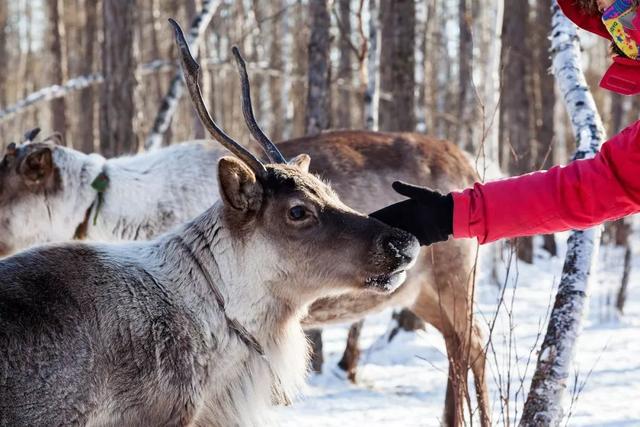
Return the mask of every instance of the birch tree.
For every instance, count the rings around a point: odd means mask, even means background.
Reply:
[[[159,147],[162,143],[163,136],[170,126],[171,122],[183,93],[184,86],[182,74],[179,68],[177,68],[166,94],[162,100],[161,105],[155,119],[151,130],[144,144],[145,149],[154,149]],[[198,44],[219,5],[219,0],[204,0],[200,12],[193,18],[189,32],[186,36],[192,53],[197,60],[199,53]]]
[[[540,350],[537,365],[519,426],[539,426],[558,425],[562,419],[564,398],[577,338],[580,332],[588,296],[588,288],[600,242],[600,227],[593,229],[573,232],[568,241],[567,254],[558,291],[545,337]],[[552,38],[553,72],[569,114],[576,139],[577,147],[573,160],[595,157],[604,138],[604,129],[593,98],[588,88],[581,65],[580,46],[575,25],[565,17],[554,0],[552,6]]]
[[[134,124],[135,118],[138,113],[135,101],[135,93],[138,82],[136,76],[136,52],[134,40],[134,30],[136,11],[136,1],[130,0],[103,0],[103,12],[104,34],[102,63],[104,80],[102,87],[100,103],[100,146],[102,154],[109,158],[124,152],[133,152],[137,150],[137,140]]]
[[[369,16],[368,45],[366,67],[366,87],[364,99],[364,123],[365,129],[378,131],[379,108],[380,98],[380,70],[379,66],[380,60],[380,25],[378,0],[369,0]]]

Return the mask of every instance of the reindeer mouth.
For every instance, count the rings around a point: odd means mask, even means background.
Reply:
[[[389,273],[370,277],[365,280],[365,285],[367,288],[385,293],[391,293],[400,287],[406,279],[407,275],[405,268]]]

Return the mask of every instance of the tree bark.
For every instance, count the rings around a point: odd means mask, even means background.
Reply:
[[[581,329],[582,320],[587,302],[589,281],[599,247],[600,237],[600,227],[584,231],[574,231],[568,241],[568,250],[558,291],[545,337],[540,350],[536,368],[519,426],[541,426],[558,425],[563,418],[563,398],[570,375],[570,367],[575,349],[575,343]],[[552,6],[552,36],[553,70],[570,117],[578,147],[573,160],[594,157],[604,139],[604,131],[593,97],[589,91],[581,66],[580,48],[575,25],[564,16],[555,0]]]
[[[350,39],[352,31],[351,18],[351,0],[338,0],[338,12],[340,29],[339,36],[339,61],[338,65],[337,76],[343,84],[338,87],[338,101],[336,107],[336,127],[347,129],[351,128],[351,87],[350,83],[352,79],[352,49]]]
[[[532,136],[531,132],[533,116],[532,105],[530,98],[529,74],[531,63],[530,50],[526,45],[529,24],[529,0],[513,0],[505,3],[505,16],[509,17],[503,21],[503,39],[501,58],[503,73],[503,79],[501,91],[500,130],[500,139],[504,146],[505,150],[502,161],[502,170],[508,170],[509,174],[514,175],[530,172],[532,168]],[[528,263],[533,263],[533,240],[529,237],[516,239],[515,244],[518,257]]]
[[[7,74],[8,70],[7,63],[10,61],[7,46],[8,18],[8,8],[6,2],[0,2],[0,58],[4,58],[6,60],[0,61],[0,105],[6,106],[8,102],[7,85]],[[0,126],[0,148],[4,149],[3,145],[6,141],[6,134],[4,126]]]
[[[380,13],[382,24],[381,44],[377,40],[377,2],[370,0],[370,17],[368,67],[368,82],[364,100],[366,128],[371,130],[375,125],[376,104],[380,103],[380,124],[386,123],[388,131],[414,131],[416,126],[415,111],[415,60],[414,56],[415,34],[415,5],[414,1],[380,2]],[[357,365],[359,356],[358,341],[363,324],[362,320],[351,325],[346,348],[339,366],[346,371],[349,379],[355,382]],[[387,110],[383,110],[383,105],[378,94],[381,89],[377,89],[377,75],[388,91],[392,91],[392,101],[387,104]],[[394,315],[399,324],[407,325],[412,324],[407,314],[408,310],[404,310]],[[377,45],[381,45],[380,62],[380,71],[377,67]],[[411,28],[395,28],[396,25],[410,26]]]
[[[79,133],[80,142],[76,145],[78,149],[86,153],[91,153],[95,151],[95,110],[95,105],[94,88],[88,87],[80,93],[80,113],[82,117],[79,124],[80,128]],[[83,74],[88,75],[92,74],[94,70],[94,57],[95,47],[94,42],[97,37],[97,2],[93,0],[84,0],[84,6],[85,18],[83,38],[83,57],[81,69]]]
[[[536,130],[535,169],[546,169],[553,160],[552,151],[555,133],[554,124],[555,88],[554,78],[550,71],[552,65],[550,54],[551,46],[549,36],[551,29],[551,0],[538,0],[536,4],[535,37],[535,58],[533,70],[535,74],[534,85],[536,105]],[[543,248],[553,256],[557,255],[557,247],[554,234],[543,235],[544,243]]]
[[[616,302],[616,307],[618,311],[621,315],[624,314],[624,308],[626,303],[628,292],[628,287],[631,269],[632,249],[628,242],[625,251],[623,273],[621,281],[621,286],[617,295]]]
[[[366,78],[367,78],[364,100],[364,122],[365,129],[377,131],[379,124],[380,86],[380,30],[380,13],[378,0],[369,0],[369,22],[368,41]]]
[[[49,68],[51,75],[50,79],[53,84],[63,84],[66,79],[67,70],[66,59],[66,55],[63,49],[63,42],[65,34],[63,3],[61,0],[51,0],[46,2],[48,14],[50,35],[49,40],[49,48],[52,58],[51,63]],[[52,130],[61,134],[63,141],[66,141],[67,121],[66,123],[65,98],[59,98],[51,101],[51,126]]]
[[[381,25],[381,91],[390,96],[389,100],[381,100],[380,105],[380,129],[386,131],[414,131],[416,126],[415,103],[415,0],[397,0],[392,2],[380,1]]]
[[[331,111],[330,92],[330,18],[327,0],[309,0],[309,15],[311,32],[308,47],[308,87],[305,118],[305,130],[307,135],[315,135],[330,127]],[[310,340],[312,349],[311,366],[314,372],[321,373],[323,361],[322,346],[322,332],[319,328],[306,333]]]
[[[478,105],[478,100],[475,93],[476,89],[474,85],[473,72],[474,43],[471,29],[474,17],[468,7],[469,0],[459,0],[458,21],[459,19],[459,49],[458,53],[459,61],[459,79],[458,84],[459,88],[458,101],[458,116],[460,119],[457,135],[455,139],[457,144],[471,153],[475,153],[479,138],[477,121]]]
[[[282,45],[284,21],[283,14],[279,12],[285,7],[283,0],[271,0],[269,8],[271,17],[269,28],[269,65],[271,69],[277,71],[279,75],[268,77],[269,98],[271,117],[270,135],[272,139],[277,141],[283,138],[285,124],[283,118],[284,118],[283,87],[284,83],[282,74],[284,70],[284,59],[282,55]]]
[[[307,135],[315,135],[331,127],[330,72],[330,18],[327,0],[309,0],[310,25],[311,31],[308,48],[308,88],[305,125]]]
[[[136,70],[136,55],[134,39],[135,34],[134,29],[137,5],[135,0],[103,0],[103,13],[104,33],[102,61],[104,81],[102,86],[100,104],[100,148],[103,155],[111,157],[124,153],[132,153],[138,150],[138,144],[135,128],[135,121],[137,113],[135,98],[135,92],[137,87]]]
[[[369,0],[369,24],[366,66],[366,82],[364,82],[366,87],[364,97],[364,128],[368,130],[378,130],[378,125],[380,96],[380,33],[379,29],[380,23],[379,16],[378,0]],[[348,334],[347,344],[342,357],[338,365],[338,367],[347,373],[347,378],[352,382],[356,382],[357,367],[360,355],[359,343],[359,339],[364,323],[364,319],[351,324]]]

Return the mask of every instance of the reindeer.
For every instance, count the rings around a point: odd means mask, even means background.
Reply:
[[[217,200],[218,182],[214,177],[218,162],[228,151],[203,141],[178,144],[159,150],[128,157],[106,159],[96,154],[86,155],[56,144],[56,137],[42,141],[10,146],[0,166],[0,257],[36,243],[67,241],[71,238],[110,241],[151,239],[199,215]],[[352,320],[390,306],[408,306],[421,318],[436,327],[444,335],[450,362],[444,420],[449,426],[462,423],[467,392],[467,369],[473,370],[482,423],[489,426],[489,400],[484,372],[485,356],[481,334],[472,316],[474,246],[469,240],[444,242],[422,250],[415,267],[409,272],[406,284],[390,295],[359,291],[314,302],[302,324],[307,327]],[[412,133],[387,133],[360,131],[332,131],[315,136],[278,143],[278,149],[288,157],[304,152],[310,154],[313,162],[306,156],[297,156],[291,163],[315,173],[331,183],[333,188],[347,204],[364,213],[401,199],[391,190],[390,183],[396,179],[428,185],[446,191],[468,186],[478,179],[462,151],[451,143]],[[250,125],[253,136],[259,141],[264,137],[256,126]],[[106,188],[91,184],[107,181]]]
[[[272,164],[264,164],[218,128],[204,105],[197,80],[198,66],[192,57],[179,25],[172,21],[180,50],[187,87],[200,117],[210,134],[238,157],[222,157],[217,165],[221,200],[192,221],[152,241],[115,244],[64,243],[30,249],[0,262],[0,384],[0,425],[206,425],[211,426],[264,425],[264,412],[274,399],[285,400],[303,383],[306,364],[305,342],[299,322],[307,305],[318,298],[360,288],[390,293],[401,284],[420,247],[414,237],[360,214],[343,204],[331,187],[307,171],[308,157],[302,156],[288,163],[266,136],[260,140]],[[246,73],[242,75],[243,97],[250,127],[259,129],[253,117]],[[241,71],[245,68],[237,50],[233,51]]]

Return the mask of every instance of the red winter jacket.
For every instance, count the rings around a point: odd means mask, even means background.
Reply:
[[[620,218],[640,211],[640,120],[605,143],[595,158],[575,161],[566,166],[483,184],[476,184],[471,188],[453,194],[454,204],[453,233],[455,238],[477,237],[481,244],[505,238],[548,233],[574,229],[585,229],[608,220]]]

